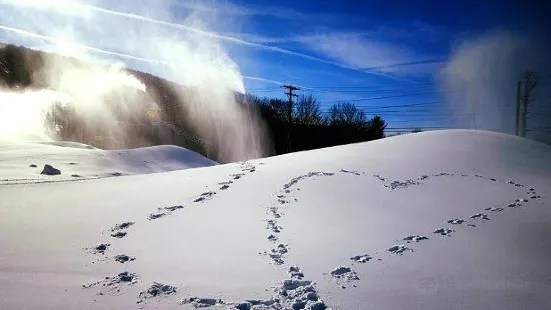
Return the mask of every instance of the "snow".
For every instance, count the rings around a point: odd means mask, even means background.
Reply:
[[[3,147],[0,153],[2,179],[18,180],[0,185],[0,309],[194,309],[198,307],[217,309],[394,309],[540,309],[551,302],[551,270],[549,266],[551,226],[551,148],[535,142],[501,134],[478,131],[439,131],[400,136],[381,140],[244,162],[196,169],[168,171],[190,167],[190,163],[157,161],[146,167],[138,164],[151,149],[122,151],[130,161],[118,160],[116,153],[83,148],[30,145]],[[56,178],[75,173],[97,177],[116,171],[128,176],[65,182],[36,183],[40,172],[28,166],[35,163],[39,168],[47,163],[61,170],[61,176],[42,176]],[[80,172],[68,171],[70,162],[80,163]]]
[[[0,184],[21,184],[47,182],[55,182],[71,180],[79,180],[170,171],[212,166],[216,163],[198,154],[183,148],[172,146],[161,146],[127,150],[101,150],[84,144],[69,142],[0,143]]]

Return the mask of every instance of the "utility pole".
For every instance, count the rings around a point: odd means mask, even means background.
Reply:
[[[535,99],[531,97],[531,92],[537,87],[538,83],[537,76],[535,72],[527,71],[524,75],[524,93],[521,97],[522,101],[520,122],[519,131],[519,136],[524,137],[526,136],[527,120],[527,116],[528,104]]]
[[[522,81],[518,81],[517,89],[516,108],[516,115],[515,130],[515,134],[516,136],[520,136],[520,117],[521,97],[521,89]]]
[[[284,88],[288,90],[288,91],[284,93],[289,96],[288,111],[288,153],[292,152],[292,121],[293,101],[293,97],[298,98],[298,94],[293,94],[293,91],[297,91],[301,89],[292,85],[283,85],[282,88]]]

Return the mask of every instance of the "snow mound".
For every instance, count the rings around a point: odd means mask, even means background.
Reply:
[[[127,177],[111,177],[92,181],[0,186],[0,309],[109,309],[134,309],[144,306],[154,309],[327,309],[541,309],[542,305],[551,304],[550,288],[551,182],[551,147],[507,135],[476,131],[443,131],[400,136],[381,140],[207,168],[144,175],[141,164],[110,166],[101,173],[120,173]],[[112,162],[123,155],[103,151],[41,145],[41,157],[4,147],[1,153],[8,162],[21,161],[17,169],[40,173],[28,165],[43,166],[44,147],[56,154],[47,162],[63,171],[62,177],[85,165],[81,156]],[[152,150],[134,151],[136,158],[142,158]],[[62,160],[55,161],[61,149],[65,149]]]
[[[0,144],[0,184],[12,184],[72,181],[129,175],[155,173],[211,166],[216,165],[216,163],[196,153],[180,147],[172,146],[159,146],[126,150],[100,150],[84,144],[69,142],[39,142],[35,143]],[[44,170],[42,174],[34,168],[45,164]]]

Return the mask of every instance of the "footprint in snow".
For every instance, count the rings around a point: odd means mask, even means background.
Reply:
[[[341,173],[352,174],[357,176],[361,176],[361,174],[360,173],[356,171],[352,171],[343,169],[340,170]]]
[[[451,219],[453,220],[448,220],[447,223],[455,225],[459,225],[464,223],[465,221],[462,219]]]
[[[376,175],[373,176],[380,181],[385,182],[387,181],[387,179],[381,176],[376,174]]]
[[[394,181],[389,184],[387,184],[384,186],[393,190],[400,189],[405,189],[411,186],[417,185],[421,184],[420,183],[416,181],[409,179],[411,180],[401,181]]]
[[[158,219],[162,217],[166,216],[166,213],[156,213],[154,214],[150,214],[148,218],[149,220],[153,220]]]
[[[404,241],[411,242],[418,242],[424,240],[428,240],[429,238],[425,236],[417,235],[413,235],[403,238]]]
[[[372,258],[370,255],[366,254],[360,254],[362,255],[357,255],[350,258],[350,260],[351,260],[358,263],[365,263],[369,262]]]
[[[120,273],[116,276],[114,277],[110,277],[105,278],[112,281],[109,282],[113,284],[125,283],[132,284],[137,283],[138,277],[135,273],[127,272],[128,271]]]
[[[341,266],[340,266],[331,271],[330,274],[333,278],[347,281],[351,281],[358,280],[360,279],[356,272],[349,267]]]
[[[231,186],[227,185],[224,185],[220,187],[220,190],[226,190]]]
[[[226,301],[225,303],[222,299],[207,298],[191,297],[192,298],[187,298],[179,302],[180,305],[190,304],[195,308],[204,308],[222,305],[226,305]]]
[[[271,235],[267,237],[268,240],[274,242],[276,242],[278,239],[278,237],[274,235]]]
[[[293,277],[293,278],[282,281],[280,285],[274,288],[275,295],[267,300],[248,300],[244,302],[231,304],[231,309],[242,310],[252,310],[271,309],[275,310],[290,309],[296,310],[300,309],[319,310],[329,309],[320,298],[316,289],[314,282]],[[212,302],[211,302],[204,307],[212,306]],[[220,304],[224,305],[225,303],[221,302]],[[196,306],[201,306],[200,304]]]
[[[30,167],[33,168],[37,168],[37,165],[33,164],[31,164]]]
[[[498,207],[489,207],[484,209],[487,211],[494,212],[503,212],[504,210],[504,208]]]
[[[280,218],[281,216],[282,215],[278,213],[278,208],[276,207],[270,207],[269,210],[275,218]]]
[[[138,294],[138,298],[137,304],[142,303],[147,299],[175,294],[176,294],[177,290],[176,287],[156,282],[154,282],[147,290],[143,291]]]
[[[95,254],[105,254],[106,250],[110,247],[110,244],[104,243],[106,244],[100,244],[90,249]]]
[[[100,284],[104,287],[108,287],[115,288],[119,287],[124,284],[128,285],[132,285],[138,283],[138,276],[134,273],[129,272],[125,271],[115,276],[109,277],[105,277],[105,279],[101,281],[96,282],[86,285],[82,285],[83,288],[90,288]],[[119,289],[116,290],[119,291]]]
[[[161,211],[164,210],[165,210],[169,212],[173,212],[177,210],[180,210],[184,208],[184,206],[180,205],[174,205],[176,206],[162,207],[157,209]]]
[[[238,174],[234,174],[232,175],[233,179],[234,180],[238,180],[242,178],[242,177],[246,175],[244,173],[240,173]]]
[[[268,220],[267,223],[267,228],[271,230],[275,233],[280,233],[282,229],[282,227],[277,225],[276,221],[272,220]]]
[[[110,235],[113,237],[116,238],[123,238],[128,234],[125,232],[119,231],[117,232],[116,232]]]
[[[478,213],[473,215],[469,218],[474,219],[487,220],[491,220],[490,219],[486,214],[480,213]]]
[[[216,192],[215,192],[209,191],[211,192],[206,192],[200,195],[201,196],[193,201],[195,202],[202,202],[209,198],[210,198],[216,194]]]
[[[388,249],[386,250],[392,254],[403,255],[404,252],[409,251],[413,251],[412,249],[408,248],[403,245],[396,245]]]
[[[528,199],[522,198],[518,199],[516,199],[516,202],[523,203],[529,202],[528,201]]]
[[[304,278],[304,275],[300,268],[296,266],[291,266],[288,271],[288,274],[292,277],[290,278],[298,279],[300,279],[299,280]]]
[[[522,206],[522,204],[518,202],[511,202],[513,203],[509,203],[507,206],[507,207],[512,208],[517,208]]]
[[[111,231],[115,231],[122,230],[126,229],[135,224],[135,222],[124,222],[120,224],[116,224],[113,228],[112,226]]]
[[[274,264],[276,265],[280,265],[284,264],[283,256],[288,253],[288,249],[286,245],[283,244],[279,244],[277,248],[273,249],[271,249],[269,253],[266,253],[271,259]]]
[[[446,228],[441,228],[436,230],[432,233],[439,234],[445,236],[450,236],[454,231],[454,230]]]
[[[123,254],[119,254],[121,255],[117,255],[114,257],[116,261],[120,263],[124,263],[132,261],[136,260],[134,259],[136,258]]]

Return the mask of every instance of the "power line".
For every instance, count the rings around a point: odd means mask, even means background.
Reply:
[[[333,86],[335,85],[331,86],[300,86],[304,89],[332,89],[336,88],[341,89],[359,89],[357,88],[364,89],[369,89],[376,88],[381,86]],[[434,83],[430,82],[422,82],[414,85],[410,84],[404,84],[404,86],[408,86],[427,85],[431,85]],[[382,86],[382,87],[394,87],[394,85],[392,86]]]
[[[420,93],[403,95],[382,96],[380,97],[362,98],[358,99],[342,100],[328,101],[324,103],[352,102],[367,101],[373,100],[377,100],[394,98],[398,98],[414,96],[427,95],[431,95],[438,94],[435,92],[428,92],[424,93]]]
[[[394,91],[413,90],[424,89],[420,86],[426,85],[430,85],[433,83],[427,83],[423,84],[419,84],[413,85],[409,84],[402,87],[390,86],[300,86],[303,90],[307,90],[309,91],[313,90],[318,91],[357,91],[361,92],[378,91]],[[246,89],[247,91],[270,90],[278,89],[275,87],[262,87],[258,88],[252,88]]]
[[[437,104],[441,102],[434,101],[434,102],[416,103],[401,105],[397,105],[385,106],[375,107],[381,109],[385,108],[389,108],[406,107],[413,107]],[[356,105],[357,107],[360,105]]]

